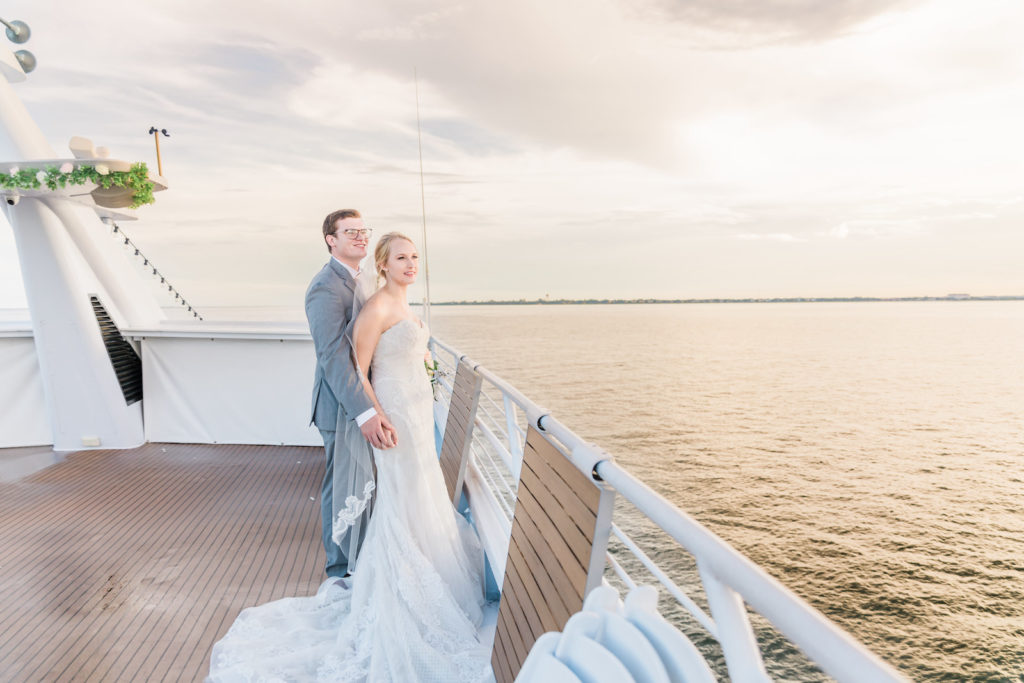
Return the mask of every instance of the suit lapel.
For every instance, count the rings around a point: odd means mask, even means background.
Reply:
[[[356,292],[356,284],[354,279],[346,268],[342,264],[332,257],[329,264],[333,271],[342,281],[348,289],[354,293]]]

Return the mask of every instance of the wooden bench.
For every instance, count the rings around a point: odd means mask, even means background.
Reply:
[[[482,378],[464,358],[458,362],[440,455],[440,464],[449,495],[454,505],[458,505],[462,493],[470,451],[476,414],[482,386]]]
[[[614,492],[603,487],[576,468],[551,440],[532,426],[528,430],[507,559],[491,665],[498,683],[512,683],[536,640],[546,632],[563,630],[570,616],[580,610],[589,591],[602,583],[614,497]]]

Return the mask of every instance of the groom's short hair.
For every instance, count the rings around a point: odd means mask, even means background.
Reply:
[[[330,245],[326,243],[326,236],[335,234],[336,228],[335,223],[339,220],[347,218],[361,218],[360,211],[353,209],[341,209],[328,214],[323,223],[323,237],[329,253],[331,250]]]

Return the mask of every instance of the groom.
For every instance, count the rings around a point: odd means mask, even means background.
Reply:
[[[328,577],[344,577],[349,573],[348,554],[332,540],[334,467],[336,458],[350,458],[354,455],[342,449],[334,453],[338,431],[353,419],[368,443],[379,449],[391,448],[397,441],[394,428],[384,416],[378,414],[364,389],[353,361],[353,352],[346,329],[350,324],[355,306],[361,306],[364,296],[356,281],[360,263],[366,255],[370,230],[365,227],[359,212],[351,208],[329,213],[323,224],[323,235],[331,259],[312,280],[305,297],[305,309],[316,353],[316,371],[313,390],[313,422],[321,432],[326,450],[326,470],[321,490],[322,539],[326,553],[326,573]]]

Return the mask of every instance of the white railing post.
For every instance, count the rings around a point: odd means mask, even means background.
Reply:
[[[603,583],[604,571],[608,554],[608,545],[614,508],[615,494],[614,489],[595,482],[596,486],[601,490],[595,525],[595,535],[593,541],[587,575],[586,587],[584,596],[589,595],[590,591]]]
[[[713,619],[718,632],[717,636],[725,658],[730,678],[738,683],[770,683],[771,680],[765,670],[755,635],[751,626],[744,601],[740,595],[718,579],[702,562],[698,561],[698,566]]]
[[[510,453],[493,432],[482,420],[478,415],[475,420],[475,428],[484,436],[486,440],[498,455],[509,470],[515,480],[518,481],[520,474],[522,463],[522,455],[515,457]]]
[[[503,391],[502,393],[505,410],[509,449],[513,457],[521,460],[523,456],[523,445],[521,437],[518,430],[518,418],[516,405],[512,401],[508,394]]]

